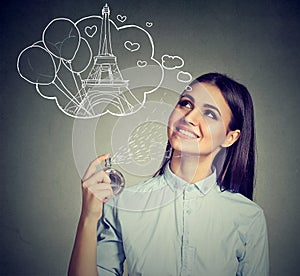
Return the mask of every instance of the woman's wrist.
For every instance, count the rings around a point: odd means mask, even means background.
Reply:
[[[80,216],[79,223],[82,226],[97,226],[97,224],[100,218],[98,218],[100,217],[94,214],[89,214],[85,212],[82,212]]]

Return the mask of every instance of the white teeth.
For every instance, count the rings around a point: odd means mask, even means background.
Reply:
[[[178,129],[179,132],[189,137],[194,138],[198,138],[196,135],[188,131],[182,129]]]

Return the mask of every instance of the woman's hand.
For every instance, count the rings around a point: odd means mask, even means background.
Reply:
[[[103,203],[107,202],[112,196],[113,192],[110,183],[110,177],[106,174],[104,170],[97,171],[97,166],[101,164],[105,159],[109,157],[109,154],[105,154],[100,156],[91,162],[85,173],[82,179],[82,207],[81,218],[90,219],[94,219],[98,221],[102,215]]]

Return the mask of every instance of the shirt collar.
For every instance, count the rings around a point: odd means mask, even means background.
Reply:
[[[166,167],[164,174],[165,179],[168,185],[170,186],[172,190],[181,189],[185,189],[185,188],[193,186],[203,194],[205,195],[209,193],[209,192],[213,187],[216,183],[216,170],[214,166],[213,168],[213,172],[207,177],[195,183],[191,184],[182,179],[173,173],[170,168],[170,162]]]

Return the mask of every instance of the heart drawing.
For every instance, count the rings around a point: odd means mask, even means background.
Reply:
[[[125,48],[130,51],[132,52],[137,51],[140,47],[141,46],[137,43],[134,43],[130,41],[126,41],[124,44]]]
[[[127,19],[128,18],[124,15],[117,15],[117,20],[121,22],[122,23],[124,23]]]
[[[85,27],[85,33],[91,38],[96,34],[97,30],[97,26],[95,25],[91,26],[89,26]]]
[[[137,62],[137,66],[141,68],[146,66],[147,65],[147,61],[138,60]]]

